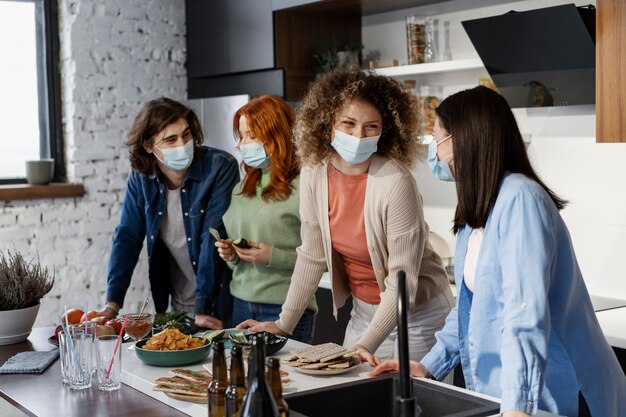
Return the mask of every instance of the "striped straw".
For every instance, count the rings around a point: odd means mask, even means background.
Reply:
[[[106,376],[105,381],[108,381],[112,368],[116,354],[123,336],[127,322],[128,318],[128,314],[127,314],[122,325],[116,344]]]
[[[70,353],[79,369],[82,377],[84,378],[84,371],[76,354],[75,351],[74,347],[73,342],[69,334],[67,326],[65,325],[61,319],[61,318],[57,312],[57,317],[60,323],[61,323],[62,329],[69,345],[70,351]],[[66,318],[67,320],[67,316],[66,314]]]

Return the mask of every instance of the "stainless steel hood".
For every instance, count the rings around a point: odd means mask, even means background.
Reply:
[[[512,107],[534,107],[591,104],[595,104],[595,10],[593,6],[577,8],[573,3],[559,6],[520,12],[512,11],[503,15],[466,21],[462,23],[498,90],[507,100]]]

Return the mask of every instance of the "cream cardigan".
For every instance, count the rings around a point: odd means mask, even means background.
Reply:
[[[366,189],[364,217],[367,244],[377,281],[381,291],[381,302],[367,331],[359,342],[373,353],[395,327],[397,318],[397,298],[396,275],[399,270],[406,271],[409,297],[409,308],[412,312],[417,305],[425,302],[445,291],[450,291],[446,275],[439,257],[433,250],[428,240],[428,228],[423,216],[421,197],[414,179],[408,169],[394,160],[375,155],[370,164]],[[350,295],[348,280],[341,256],[332,249],[328,216],[328,187],[327,164],[302,168],[300,182],[300,207],[302,244],[297,250],[297,259],[287,297],[282,307],[282,311],[276,324],[281,330],[291,333],[311,298],[315,293],[324,271],[328,270],[331,278],[334,309],[334,316]]]

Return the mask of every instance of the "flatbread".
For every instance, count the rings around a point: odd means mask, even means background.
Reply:
[[[195,382],[203,382],[207,383],[211,381],[212,377],[210,373],[204,370],[202,371],[194,371],[187,369],[176,368],[170,371],[169,373],[176,376]]]

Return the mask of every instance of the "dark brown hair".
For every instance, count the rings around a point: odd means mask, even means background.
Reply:
[[[303,165],[315,165],[328,160],[336,152],[331,145],[332,130],[336,114],[343,106],[356,100],[361,100],[372,105],[380,112],[382,119],[382,131],[376,154],[394,159],[406,166],[411,167],[417,159],[424,156],[425,150],[419,145],[417,113],[416,105],[411,96],[397,80],[368,71],[364,71],[356,67],[330,71],[313,85],[299,105],[295,131],[295,135],[298,154]]]
[[[445,99],[436,110],[442,127],[452,136],[454,156],[454,171],[458,201],[453,228],[455,233],[463,226],[468,225],[473,228],[483,228],[498,196],[501,181],[506,171],[522,174],[536,182],[546,191],[559,210],[566,206],[567,201],[560,198],[542,182],[531,166],[520,131],[510,107],[503,97],[489,88],[480,86],[451,95]]]
[[[167,98],[163,97],[145,103],[135,118],[129,130],[127,137],[126,145],[129,149],[131,167],[136,171],[143,174],[150,175],[154,173],[156,165],[154,156],[145,151],[143,144],[153,145],[155,136],[169,125],[174,123],[182,118],[187,121],[197,150],[203,142],[204,136],[199,120],[193,110],[178,102]]]
[[[294,113],[287,103],[278,97],[266,95],[253,99],[238,110],[233,117],[233,130],[236,140],[240,141],[239,128],[240,117],[245,115],[248,128],[255,138],[262,143],[270,160],[269,170],[270,174],[270,182],[262,191],[262,197],[265,201],[269,200],[278,201],[287,199],[291,193],[291,182],[299,173],[299,164],[295,152],[295,146],[292,139],[292,130],[295,119]],[[262,169],[251,167],[242,162],[242,166],[245,173],[241,194],[250,197],[256,196],[256,189],[261,180],[262,174]]]

